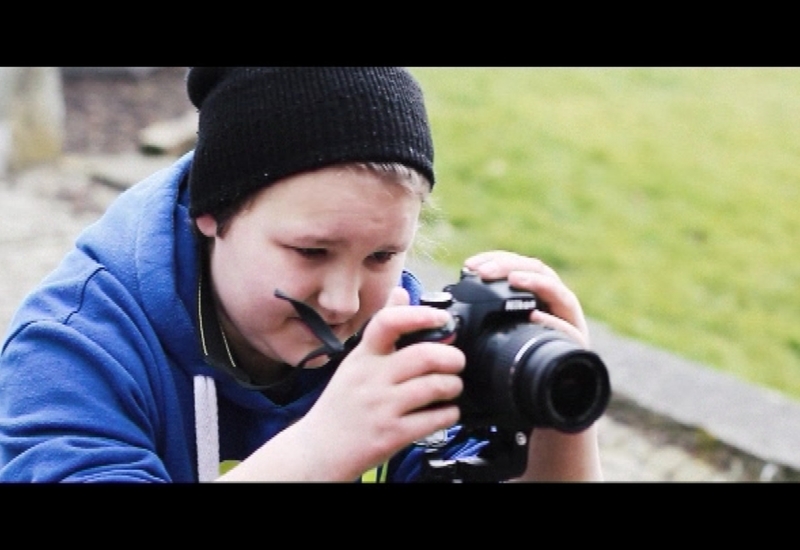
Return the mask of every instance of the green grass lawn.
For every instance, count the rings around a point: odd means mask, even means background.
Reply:
[[[504,248],[541,258],[555,268],[581,299],[587,316],[605,322],[622,334],[640,339],[756,383],[800,397],[800,69],[782,68],[413,68],[426,94],[435,141],[437,185],[433,195],[441,218],[424,233],[438,244],[432,251],[434,258],[457,270],[463,257],[482,250]]]

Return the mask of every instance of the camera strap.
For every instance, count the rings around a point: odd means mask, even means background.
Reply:
[[[332,358],[345,351],[345,345],[337,339],[326,323],[314,309],[306,304],[290,297],[277,288],[274,293],[276,297],[289,301],[293,305],[301,320],[322,343],[321,347],[311,352],[303,358],[297,366],[297,368],[303,368],[308,361],[320,356],[326,355]]]

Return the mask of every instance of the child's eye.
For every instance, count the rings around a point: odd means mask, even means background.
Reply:
[[[372,260],[378,263],[386,263],[390,261],[396,254],[396,252],[376,252],[370,256]]]
[[[321,248],[305,248],[299,247],[294,249],[297,253],[304,257],[309,258],[318,258],[322,257],[326,254],[326,250]]]

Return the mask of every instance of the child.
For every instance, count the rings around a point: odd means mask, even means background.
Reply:
[[[0,358],[0,481],[194,482],[199,481],[409,481],[420,479],[425,449],[413,443],[439,431],[455,432],[460,410],[451,402],[462,390],[463,353],[451,345],[426,341],[397,350],[395,344],[402,335],[447,324],[448,312],[419,304],[420,284],[403,266],[416,232],[421,206],[434,185],[433,148],[422,92],[408,71],[392,67],[316,68],[201,68],[188,72],[187,91],[200,116],[196,149],[121,195],[100,220],[85,230],[61,263],[23,303],[12,321]],[[550,314],[534,311],[530,320],[564,331],[584,347],[589,343],[580,303],[551,269],[538,260],[495,250],[468,259],[464,265],[486,278],[508,278],[512,285],[538,293],[550,306]],[[575,435],[537,428],[531,435],[524,479],[600,480],[595,426]],[[451,458],[477,455],[484,442],[469,439],[450,453]]]

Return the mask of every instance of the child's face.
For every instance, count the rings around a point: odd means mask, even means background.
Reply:
[[[292,304],[273,295],[276,289],[315,308],[341,342],[351,336],[385,303],[392,288],[397,286],[407,253],[412,244],[421,207],[421,197],[402,184],[386,181],[371,173],[350,171],[339,168],[328,168],[287,178],[262,190],[247,207],[232,219],[223,237],[215,236],[216,223],[210,215],[197,219],[199,229],[214,240],[211,250],[211,274],[223,325],[238,355],[260,355],[276,361],[295,365],[311,351],[320,347],[321,343],[300,320]],[[321,357],[307,366],[318,366],[326,361]]]

